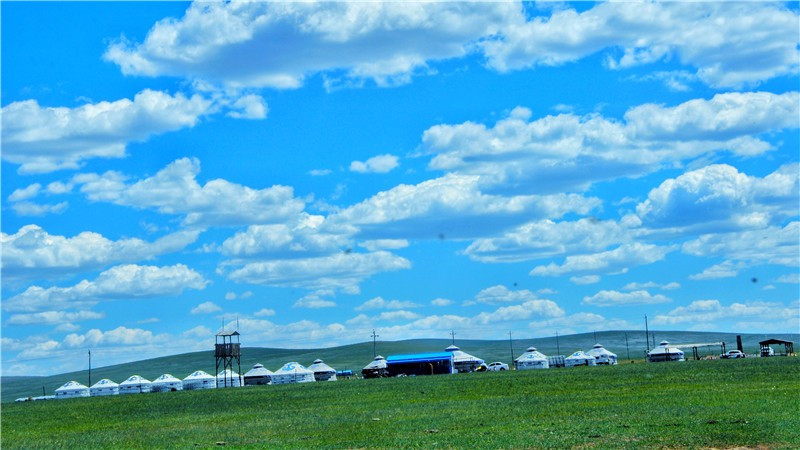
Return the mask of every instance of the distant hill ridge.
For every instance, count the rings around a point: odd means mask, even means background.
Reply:
[[[642,330],[586,333],[543,338],[504,340],[478,340],[456,339],[455,344],[465,351],[489,362],[496,361],[511,362],[512,352],[515,358],[532,345],[546,355],[568,355],[577,350],[589,350],[597,342],[618,355],[621,363],[629,359],[643,361],[646,348],[645,337]],[[373,359],[373,345],[371,341],[329,348],[315,349],[287,349],[247,347],[247,336],[245,332],[241,337],[242,344],[241,371],[245,372],[258,362],[273,371],[292,360],[307,366],[319,357],[337,370],[351,369],[356,374]],[[182,379],[195,370],[202,370],[213,374],[215,370],[213,345],[209,344],[210,350],[162,357],[103,367],[92,368],[92,383],[106,377],[118,383],[135,374],[151,380],[166,372]],[[1,377],[0,384],[2,388],[2,402],[12,401],[16,398],[42,395],[43,387],[47,395],[52,395],[54,390],[72,379],[88,385],[88,370],[48,376],[23,376]],[[667,340],[674,344],[699,343],[724,341],[728,349],[736,348],[736,333],[695,332],[691,331],[663,331],[653,330],[650,339],[655,335],[656,344],[662,340]],[[394,354],[441,351],[453,342],[449,339],[414,339],[399,341],[377,341],[376,346],[377,353],[386,356]],[[746,353],[758,353],[758,341],[764,340],[767,336],[763,334],[741,334]],[[800,342],[800,334],[771,334],[767,337]],[[719,347],[700,350],[701,355],[719,354]]]

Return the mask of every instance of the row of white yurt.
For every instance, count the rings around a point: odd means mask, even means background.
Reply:
[[[289,362],[276,371],[270,376],[271,380],[271,384],[302,383],[303,382],[312,382],[316,381],[314,374],[314,372],[306,368],[302,365],[296,362]]]
[[[453,354],[453,366],[459,373],[474,372],[477,368],[485,363],[484,360],[469,354],[463,351],[458,347],[454,345],[446,347],[445,351]]]
[[[336,370],[324,363],[322,359],[317,359],[307,368],[313,372],[315,380],[318,381],[336,381]]]
[[[518,370],[543,369],[549,368],[549,364],[547,356],[538,351],[535,347],[529,347],[524,353],[515,360],[515,368]]]
[[[614,365],[618,364],[617,359],[617,355],[604,348],[601,344],[595,344],[592,349],[587,352],[586,353],[590,356],[594,357],[596,361],[596,364]]]

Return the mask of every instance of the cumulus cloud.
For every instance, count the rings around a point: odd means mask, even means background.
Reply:
[[[299,214],[296,219],[287,224],[251,225],[246,230],[237,232],[234,236],[225,240],[221,247],[221,252],[226,256],[238,258],[260,258],[267,257],[277,259],[299,257],[308,257],[326,255],[341,251],[352,243],[347,230],[337,230],[326,226],[323,216]]]
[[[329,220],[334,224],[346,224],[359,230],[358,236],[370,239],[465,238],[480,236],[532,220],[559,217],[571,212],[585,214],[600,206],[599,200],[574,194],[540,195],[507,197],[483,194],[479,189],[479,176],[448,175],[415,185],[399,185],[329,216]]]
[[[607,64],[610,68],[623,69],[674,58],[686,66],[696,67],[696,77],[714,87],[737,87],[747,84],[753,84],[778,76],[797,73],[798,55],[797,13],[780,4],[750,3],[729,4],[672,2],[668,3],[602,3],[580,12],[570,8],[556,10],[548,17],[535,17],[530,21],[516,22],[504,28],[503,36],[480,43],[491,67],[503,71],[539,66],[554,66],[572,62],[607,49]]]
[[[710,324],[723,319],[738,319],[755,322],[761,320],[769,321],[778,318],[789,318],[795,325],[795,331],[800,323],[796,309],[777,302],[735,302],[725,306],[718,300],[712,299],[710,300],[696,300],[685,306],[678,307],[666,314],[654,316],[651,323],[655,325],[676,325],[685,326],[689,324]]]
[[[267,308],[263,308],[252,314],[256,317],[270,317],[275,315],[276,314],[275,310]]]
[[[436,306],[442,307],[447,306],[454,304],[453,300],[442,298],[438,298],[431,301],[431,305]]]
[[[570,277],[570,281],[574,283],[579,285],[583,285],[594,284],[600,281],[600,276],[596,275],[585,275],[583,276],[576,276]]]
[[[301,298],[296,301],[292,307],[299,308],[317,309],[335,307],[336,303],[333,301],[325,299],[322,294],[318,293],[312,293]]]
[[[350,167],[350,171],[360,173],[387,173],[389,172],[398,166],[398,159],[396,156],[389,154],[383,154],[385,155],[380,155],[370,158],[364,162],[356,161],[351,162]]]
[[[321,257],[275,260],[261,260],[249,262],[231,271],[227,277],[233,281],[274,286],[296,287],[312,290],[327,289],[332,290],[339,289],[349,292],[357,292],[362,281],[378,273],[411,268],[411,263],[406,259],[384,251],[368,253],[340,253]]]
[[[492,304],[516,302],[523,302],[537,299],[537,295],[526,289],[514,291],[502,285],[496,285],[482,290],[476,295],[474,301],[478,303],[488,304]]]
[[[15,314],[10,316],[6,322],[7,325],[57,324],[61,324],[80,321],[100,319],[106,315],[98,312],[84,310],[84,311],[69,312],[63,311],[45,311],[37,313],[23,314]]]
[[[23,292],[3,301],[2,308],[7,311],[35,312],[45,310],[77,308],[91,306],[99,302],[124,299],[138,299],[179,295],[186,289],[204,289],[208,282],[198,273],[182,264],[161,267],[153,266],[142,266],[130,264],[113,267],[99,274],[94,281],[84,280],[74,286],[45,288],[38,286],[30,286]]]
[[[560,276],[566,274],[578,272],[594,272],[611,273],[626,272],[629,267],[650,264],[664,259],[665,255],[671,251],[673,247],[668,247],[639,243],[631,243],[622,245],[609,251],[592,254],[568,256],[562,265],[551,263],[545,266],[537,266],[529,274],[533,276]]]
[[[245,119],[263,119],[267,117],[268,107],[265,101],[261,96],[253,94],[248,94],[239,97],[230,104],[230,110],[227,115],[234,118]]]
[[[23,280],[49,279],[99,268],[110,264],[151,259],[159,255],[180,250],[196,240],[200,232],[196,230],[186,230],[166,235],[153,242],[149,242],[134,238],[112,241],[97,233],[86,231],[72,237],[52,235],[37,225],[26,225],[13,234],[0,233],[0,243],[2,247],[3,282]]]
[[[712,165],[684,173],[676,178],[666,180],[658,187],[650,191],[647,200],[637,205],[636,210],[644,226],[651,228],[670,228],[699,233],[705,231],[729,231],[764,228],[800,214],[796,198],[800,195],[799,166],[795,163],[785,165],[763,178],[749,176],[728,165],[722,164]]]
[[[202,303],[191,309],[190,313],[194,315],[205,314],[209,314],[223,310],[219,306],[210,301],[207,301]]]
[[[609,290],[602,290],[591,296],[583,297],[582,304],[605,307],[610,306],[619,306],[640,305],[664,303],[673,301],[671,299],[660,294],[652,295],[647,290],[638,290],[630,292],[621,292]]]
[[[147,140],[150,136],[193,126],[197,123],[200,117],[209,112],[211,102],[196,94],[188,98],[180,93],[173,95],[160,91],[143,90],[130,99],[88,104],[74,108],[58,107],[42,107],[34,100],[14,102],[2,108],[2,120],[3,160],[20,165],[19,173],[41,173],[64,169],[75,169],[80,167],[84,161],[93,158],[119,158],[125,156],[128,143]]]
[[[296,88],[302,85],[305,78],[323,72],[329,86],[344,83],[353,85],[370,79],[381,87],[408,82],[413,74],[426,69],[427,61],[461,57],[467,54],[471,41],[496,33],[501,24],[521,18],[519,5],[510,4],[452,3],[392,3],[313,2],[293,3],[253,2],[206,3],[191,4],[181,19],[164,19],[153,26],[142,43],[135,43],[122,39],[109,45],[104,57],[120,66],[123,73],[149,76],[170,75],[205,80],[230,86]]]
[[[282,222],[295,217],[303,211],[305,204],[302,200],[295,198],[291,187],[278,185],[262,189],[255,189],[220,179],[210,180],[201,186],[196,179],[200,171],[200,163],[197,159],[181,158],[171,163],[153,176],[129,183],[126,176],[118,172],[110,171],[103,174],[82,174],[75,177],[75,181],[90,201],[103,202],[143,209],[152,209],[164,214],[183,215],[185,225],[214,225],[225,226],[259,224]]]
[[[397,310],[407,308],[414,308],[422,306],[411,301],[391,300],[386,300],[381,297],[375,297],[354,308],[356,311],[360,311],[378,309],[393,309]]]
[[[205,337],[209,337],[212,335],[212,331],[208,328],[201,325],[195,327],[185,331],[181,334],[184,336],[199,338]]]
[[[587,190],[593,183],[624,177],[634,177],[653,172],[664,166],[723,151],[745,156],[758,155],[773,148],[758,136],[784,129],[796,129],[800,124],[794,118],[800,114],[800,99],[797,92],[778,94],[764,92],[720,93],[709,100],[694,99],[673,107],[650,104],[640,105],[627,110],[624,122],[596,115],[579,116],[567,114],[531,119],[533,111],[518,106],[492,126],[471,122],[453,125],[443,124],[432,126],[424,132],[422,138],[423,149],[433,156],[429,164],[430,168],[459,174],[480,176],[480,188],[487,193],[536,194]]]
[[[556,222],[549,220],[527,223],[505,233],[501,236],[476,239],[464,251],[472,259],[484,262],[513,262],[538,259],[580,252],[603,250],[613,245],[617,245],[635,238],[637,232],[613,221],[601,221],[594,219],[586,218],[571,222],[569,221]]]

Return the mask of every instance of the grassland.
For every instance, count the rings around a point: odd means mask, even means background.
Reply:
[[[6,404],[2,408],[2,447],[125,448],[214,446],[220,443],[236,447],[551,447],[735,447],[800,448],[800,428],[797,421],[800,408],[800,357],[702,361],[664,364],[629,363],[613,366],[365,380],[242,388]]]
[[[363,343],[323,349],[277,349],[244,347],[242,354],[242,372],[248,370],[256,363],[261,363],[271,370],[275,370],[291,360],[307,365],[317,358],[321,358],[337,370],[350,369],[357,373],[373,358],[372,342]],[[213,352],[209,344],[209,351],[189,353],[102,367],[102,352],[93,349],[93,360],[92,381],[107,377],[119,383],[135,373],[152,380],[164,373],[171,373],[181,379],[197,369],[215,373]],[[2,377],[2,402],[10,402],[17,398],[42,395],[43,387],[46,394],[52,395],[54,390],[68,381],[75,380],[85,384],[89,383],[88,370],[43,377]],[[595,342],[595,333],[585,333],[549,338],[513,340],[514,355],[518,356],[526,348],[533,345],[546,354],[569,354],[579,349],[589,350]],[[644,333],[640,331],[606,331],[596,333],[596,340],[619,355],[620,360],[634,359],[642,362],[645,350]],[[456,343],[464,350],[486,360],[510,362],[512,349],[509,341],[467,340],[458,339]],[[377,342],[377,352],[385,356],[402,353],[441,351],[451,343],[445,339],[418,339],[393,342]],[[735,347],[736,335],[728,333],[711,333],[680,331],[655,331],[656,341],[666,339],[674,343],[691,343],[723,341]],[[764,335],[742,334],[745,352],[758,353],[758,341],[765,339]],[[800,336],[795,334],[770,336],[800,342]],[[719,354],[720,348],[703,349],[703,354]],[[76,350],[76,358],[86,358],[85,350]],[[242,344],[247,346],[247,334],[242,336]]]

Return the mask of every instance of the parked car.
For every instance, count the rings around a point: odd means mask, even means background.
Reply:
[[[729,351],[719,356],[724,359],[728,359],[745,358],[746,355],[742,352],[738,350],[729,350]]]
[[[490,371],[502,371],[509,370],[509,365],[501,362],[493,362],[487,366],[487,370]]]

